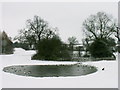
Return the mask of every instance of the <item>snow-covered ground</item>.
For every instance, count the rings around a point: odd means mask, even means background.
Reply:
[[[83,76],[65,77],[46,77],[42,78],[38,77],[30,77],[20,76],[8,73],[2,71],[2,88],[118,88],[118,60],[114,61],[105,61],[87,62],[83,62],[83,64],[87,64],[89,65],[96,66],[98,70],[97,72],[87,75]],[[20,48],[16,48],[14,54],[8,55],[0,55],[0,60],[2,63],[2,67],[0,69],[1,70],[6,66],[26,64],[36,64],[43,65],[47,64],[51,65],[56,64],[74,64],[78,62],[70,62],[64,61],[66,62],[58,61],[60,62],[50,61],[39,61],[31,60],[31,56],[36,52],[34,51],[26,51]],[[105,68],[104,72],[103,70],[102,72],[102,68]]]

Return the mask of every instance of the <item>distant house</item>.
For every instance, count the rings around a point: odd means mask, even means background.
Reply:
[[[9,38],[5,32],[5,31],[1,32],[0,33],[0,54],[12,54],[13,52],[13,44],[11,40]]]
[[[81,44],[73,44],[72,46],[72,50],[70,44],[66,44],[70,49],[69,48],[70,53],[73,58],[77,58],[83,56],[85,53],[85,49],[83,45]]]
[[[80,57],[84,55],[85,53],[85,49],[83,45],[81,44],[74,44],[73,47],[73,57]]]

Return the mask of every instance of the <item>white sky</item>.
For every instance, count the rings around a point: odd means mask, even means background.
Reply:
[[[13,38],[14,36],[18,35],[18,30],[21,29],[25,27],[25,23],[27,19],[32,19],[34,15],[37,15],[49,22],[50,26],[54,27],[58,27],[60,36],[61,37],[63,41],[67,41],[68,37],[73,36],[77,37],[77,38],[80,42],[83,37],[82,28],[82,24],[84,20],[92,14],[95,14],[100,11],[103,11],[107,13],[112,15],[113,17],[117,19],[118,15],[118,3],[116,2],[75,2],[61,2],[57,3],[53,2],[47,2],[41,3],[43,2],[31,3],[11,3],[13,2],[9,3],[8,2],[6,3],[2,3],[2,27],[1,29],[6,31],[6,34],[7,32],[9,36]]]

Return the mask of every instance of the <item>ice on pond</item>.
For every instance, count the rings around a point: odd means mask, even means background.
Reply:
[[[26,76],[39,77],[54,77],[65,76],[63,77],[70,76],[78,76],[85,75],[96,72],[97,71],[96,67],[84,65],[79,65],[75,64],[73,65],[23,65],[9,66],[4,68],[3,71],[5,72],[12,73],[18,75]]]

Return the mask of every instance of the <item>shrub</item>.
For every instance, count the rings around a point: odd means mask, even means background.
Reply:
[[[52,37],[54,38],[44,39],[43,39],[38,43],[37,48],[37,54],[35,54],[32,58],[32,59],[41,60],[41,59],[46,60],[64,60],[71,59],[71,58],[67,49],[66,45],[64,45],[58,37]]]
[[[111,49],[109,45],[102,39],[96,39],[90,46],[89,51],[90,49],[91,56],[95,57],[96,58],[110,57],[112,57],[113,54]]]
[[[20,43],[17,42],[13,43],[14,48],[22,48],[26,50],[30,50],[29,45],[30,44],[24,43]]]

